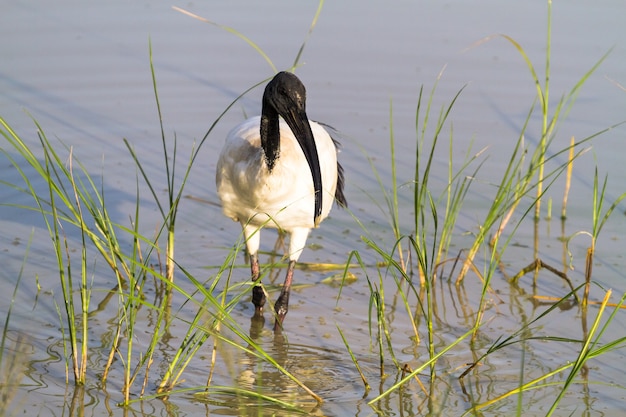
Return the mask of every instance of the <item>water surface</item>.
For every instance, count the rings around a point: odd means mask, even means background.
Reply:
[[[313,232],[301,261],[344,263],[351,251],[358,250],[368,266],[381,260],[360,238],[366,234],[391,248],[394,240],[381,205],[382,193],[368,157],[387,186],[391,187],[389,137],[393,126],[399,185],[412,181],[415,161],[415,113],[420,86],[427,97],[442,71],[433,102],[434,116],[464,87],[451,115],[455,166],[460,166],[466,154],[488,147],[486,159],[468,195],[452,247],[455,252],[465,248],[483,220],[495,179],[499,179],[537,92],[524,61],[510,43],[497,36],[487,42],[479,42],[494,34],[506,34],[522,45],[540,75],[544,70],[547,14],[545,2],[397,2],[393,6],[352,1],[326,3],[296,72],[308,87],[308,115],[342,131],[341,161],[345,168],[350,211],[335,210],[321,228]],[[138,172],[123,142],[124,137],[136,148],[152,180],[165,186],[160,133],[149,66],[149,41],[153,56],[166,135],[177,138],[183,161],[220,113],[244,90],[272,75],[273,69],[254,49],[233,34],[174,11],[169,3],[128,3],[117,1],[89,4],[67,1],[48,3],[29,1],[5,5],[0,20],[1,51],[0,78],[0,114],[31,145],[38,146],[34,117],[52,140],[61,139],[97,178],[101,176],[111,217],[127,226],[134,211]],[[343,288],[339,302],[337,288],[321,283],[330,273],[297,271],[296,282],[305,285],[293,293],[285,340],[272,334],[269,322],[258,331],[258,342],[327,401],[320,407],[272,368],[224,347],[215,379],[218,384],[251,388],[261,386],[270,394],[297,401],[314,415],[433,414],[454,415],[518,385],[521,365],[528,381],[577,356],[577,345],[524,342],[493,356],[463,389],[457,376],[501,335],[510,334],[548,307],[530,300],[530,276],[516,289],[504,280],[532,261],[533,221],[524,221],[516,234],[501,274],[496,277],[484,331],[471,346],[466,343],[438,362],[438,378],[428,400],[416,381],[372,410],[366,402],[399,378],[389,357],[383,381],[368,322],[370,295],[367,278],[378,280],[378,270],[356,271],[358,281]],[[89,382],[83,391],[65,384],[65,364],[58,312],[62,297],[48,234],[39,214],[4,205],[0,209],[2,267],[0,309],[6,314],[13,299],[6,352],[15,352],[17,371],[9,412],[32,415],[117,414],[120,389],[113,374],[104,392],[97,382],[108,351],[117,308],[113,300],[93,314]],[[555,3],[553,11],[550,103],[552,108],[608,50],[610,54],[579,93],[552,146],[562,150],[573,136],[583,139],[625,119],[626,52],[623,4],[619,1],[585,2]],[[221,215],[213,179],[218,152],[230,127],[260,110],[260,87],[236,104],[218,124],[204,144],[187,185],[177,228],[177,261],[201,280],[210,278],[239,235],[239,226]],[[591,229],[591,196],[594,170],[607,179],[607,202],[624,193],[624,125],[589,141],[590,151],[576,161],[565,226],[558,219],[563,180],[556,183],[546,197],[554,198],[553,219],[539,224],[541,258],[561,269],[568,266],[567,250],[571,251],[574,282],[581,283],[589,238],[578,236],[565,249],[561,238]],[[236,2],[175,4],[215,22],[235,28],[264,50],[279,70],[291,66],[317,7],[316,2]],[[611,413],[622,408],[622,355],[618,350],[590,364],[589,379],[601,385],[575,384],[561,404],[565,413]],[[474,275],[458,288],[444,277],[438,281],[436,335],[439,347],[451,343],[473,325],[482,285]],[[137,403],[128,410],[132,415],[258,415],[257,406],[226,394],[205,398],[188,394]],[[625,291],[622,243],[626,227],[621,206],[606,224],[597,245],[594,281],[620,295]],[[417,343],[391,276],[385,276],[386,303],[398,361],[415,369],[428,356],[423,343]],[[580,310],[575,307],[557,312],[531,329],[536,336],[582,337]],[[116,284],[97,259],[93,265],[94,308]],[[434,193],[442,192],[447,181],[447,143],[436,156],[431,185]],[[142,231],[150,236],[160,217],[148,193],[141,191]],[[414,232],[410,185],[401,187],[401,229],[406,234]],[[207,381],[209,346],[206,355],[185,374],[186,387],[200,386]],[[568,288],[552,274],[541,273],[538,294],[562,297]],[[554,392],[539,390],[525,398],[529,414],[544,414]],[[339,325],[373,387],[367,394],[337,331]],[[185,327],[174,324],[172,339],[164,343],[159,357],[164,363],[180,343]],[[10,187],[0,186],[1,202],[32,205],[30,198]],[[0,170],[1,180],[15,184],[22,180],[4,158]],[[245,301],[234,315],[244,329],[250,327],[251,306]],[[541,121],[538,114],[532,115],[525,141],[536,144]],[[192,319],[196,310],[175,298],[173,308],[183,321]],[[513,400],[490,412],[505,415],[516,408]],[[272,250],[275,234],[266,231],[262,249]],[[149,325],[137,337],[138,347],[148,343]],[[612,334],[625,334],[621,319],[613,321]],[[247,268],[235,270],[234,280],[247,280]],[[594,286],[591,297],[602,298],[602,289]],[[11,297],[23,265],[16,297]],[[25,265],[23,261],[31,234],[32,240]],[[153,373],[162,373],[165,365],[155,365]],[[550,166],[554,168],[565,159],[558,157]],[[414,299],[411,313],[420,314]],[[156,378],[147,388],[154,393]],[[181,273],[179,282],[190,289]],[[279,284],[284,271],[275,272]],[[153,318],[144,311],[146,325]],[[448,142],[449,126],[442,141]]]

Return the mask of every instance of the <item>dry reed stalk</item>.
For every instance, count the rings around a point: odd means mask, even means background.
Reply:
[[[576,137],[572,136],[570,141],[570,145],[566,175],[565,189],[564,192],[562,209],[561,214],[561,219],[564,220],[566,219],[566,213],[567,203],[571,182],[572,172],[573,168],[574,150],[575,138]]]

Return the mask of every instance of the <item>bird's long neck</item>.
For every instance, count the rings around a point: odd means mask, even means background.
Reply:
[[[263,149],[268,170],[271,172],[274,167],[276,161],[279,157],[280,151],[280,136],[279,117],[277,112],[270,106],[263,102],[260,129],[261,145]]]

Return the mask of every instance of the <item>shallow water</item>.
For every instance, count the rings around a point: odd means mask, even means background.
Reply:
[[[427,96],[444,66],[433,103],[435,115],[465,85],[452,113],[455,167],[460,166],[470,146],[474,153],[487,146],[487,158],[471,188],[461,214],[451,256],[468,245],[484,216],[495,180],[499,179],[537,91],[518,51],[500,37],[478,45],[487,35],[508,34],[523,46],[541,74],[545,54],[546,5],[541,1],[507,4],[490,0],[477,5],[460,2],[399,2],[393,6],[353,2],[327,2],[296,71],[308,87],[308,115],[342,131],[341,161],[346,171],[350,212],[337,210],[311,236],[302,262],[344,263],[350,251],[358,250],[368,266],[381,260],[360,238],[365,234],[391,248],[394,239],[381,205],[381,191],[367,157],[371,158],[386,185],[390,186],[390,108],[392,104],[399,184],[412,180],[415,160],[415,109],[421,84]],[[153,182],[165,184],[159,126],[150,76],[148,44],[151,40],[166,135],[176,135],[183,161],[222,110],[245,89],[273,74],[267,62],[237,36],[172,10],[169,4],[107,2],[89,5],[67,1],[52,4],[31,1],[5,5],[1,14],[0,115],[34,147],[38,142],[31,114],[50,137],[62,140],[96,177],[102,176],[112,220],[128,225],[134,212],[137,172],[122,139],[126,137],[139,153]],[[474,343],[463,342],[437,363],[438,380],[419,379],[432,393],[427,398],[416,380],[372,408],[366,403],[399,379],[390,356],[385,357],[386,378],[381,378],[377,350],[368,322],[370,295],[367,278],[378,283],[378,269],[355,270],[357,281],[344,287],[337,302],[338,289],[321,281],[332,273],[297,271],[296,284],[304,284],[293,293],[284,338],[273,335],[269,318],[263,329],[253,329],[257,342],[326,401],[321,407],[274,369],[223,345],[214,384],[266,390],[267,394],[297,402],[314,415],[455,415],[519,385],[520,365],[526,382],[576,358],[578,346],[537,341],[522,342],[491,356],[461,385],[457,376],[501,336],[511,334],[549,307],[533,301],[529,276],[516,289],[503,280],[532,261],[533,222],[524,220],[505,256],[503,270],[495,277],[484,327]],[[57,306],[63,302],[48,234],[39,214],[4,205],[0,207],[1,311],[6,315],[13,299],[3,363],[15,363],[8,414],[59,415],[119,413],[121,373],[112,375],[104,391],[98,381],[114,333],[118,302],[105,298],[116,283],[100,260],[92,262],[94,287],[88,383],[83,391],[65,384],[65,364]],[[554,4],[550,94],[552,106],[612,47],[609,57],[586,83],[558,133],[553,149],[565,148],[571,136],[582,139],[625,119],[626,52],[623,4],[617,1],[589,3],[579,1]],[[245,116],[259,113],[260,87],[249,94],[220,121],[201,151],[186,188],[177,227],[177,261],[201,281],[211,278],[239,235],[239,226],[221,216],[213,180],[217,155],[228,130]],[[619,126],[588,143],[593,148],[576,161],[565,226],[558,219],[563,180],[557,181],[547,196],[554,200],[552,220],[539,223],[541,259],[563,270],[572,254],[572,281],[581,283],[589,238],[579,235],[565,248],[562,238],[591,228],[591,195],[594,169],[608,178],[607,202],[624,193],[624,126]],[[212,4],[177,4],[197,14],[236,29],[257,43],[281,70],[292,64],[318,4],[238,1]],[[562,413],[614,413],[623,408],[622,353],[616,350],[589,363],[588,384],[574,384],[560,405]],[[211,395],[176,394],[167,402],[148,400],[133,404],[126,412],[131,415],[287,415],[291,413],[224,393]],[[482,284],[473,275],[459,288],[449,283],[445,271],[436,288],[435,343],[442,348],[463,335],[474,322]],[[625,291],[623,265],[624,208],[619,206],[604,228],[597,245],[593,279],[601,286],[614,289],[614,301]],[[385,301],[397,361],[415,370],[428,355],[423,341],[417,342],[392,276],[385,274]],[[530,327],[526,336],[579,337],[598,312],[593,305],[587,318],[575,307],[554,312]],[[524,398],[526,415],[545,415],[556,392],[548,388],[529,392]],[[434,164],[430,187],[439,194],[447,183],[447,128]],[[187,329],[181,324],[172,326],[172,338],[163,342],[152,374],[160,374]],[[210,348],[185,374],[186,388],[206,384]],[[149,236],[160,220],[153,200],[142,190],[142,231]],[[558,297],[569,291],[560,279],[542,270],[537,294]],[[401,187],[402,232],[412,233],[411,188]],[[336,329],[339,325],[372,388],[367,393]],[[2,184],[0,192],[2,203],[31,204],[30,198]],[[135,337],[139,351],[148,344],[152,319],[148,308],[140,317],[147,326]],[[246,299],[233,314],[242,329],[249,329],[252,309]],[[172,309],[182,320],[192,320],[196,309],[174,298]],[[8,183],[21,183],[16,171],[2,158],[0,177]],[[516,396],[487,410],[499,416],[516,410]],[[536,144],[540,117],[533,115],[525,140]],[[617,317],[603,342],[624,334],[624,321]],[[275,233],[264,232],[263,250],[272,250]],[[235,281],[247,280],[247,268],[235,269]],[[591,298],[601,299],[604,291],[595,285]],[[421,314],[414,298],[409,304],[414,316]],[[177,281],[188,290],[192,288],[181,273]],[[283,269],[270,275],[280,284]],[[156,376],[146,391],[155,392]],[[21,270],[32,232],[27,262]],[[550,168],[564,161],[560,155]],[[153,289],[145,297],[157,299]]]

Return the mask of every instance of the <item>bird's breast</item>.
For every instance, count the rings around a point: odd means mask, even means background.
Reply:
[[[311,173],[304,154],[289,127],[281,119],[280,132],[280,152],[273,169],[269,172],[264,156],[259,133],[260,117],[254,117],[244,122],[231,131],[228,136],[218,162],[216,180],[218,193],[221,199],[224,213],[235,220],[289,230],[294,227],[313,227],[314,188]],[[333,202],[337,176],[336,148],[326,131],[315,123],[311,123],[319,155],[324,195],[323,199],[322,218],[326,217]]]

